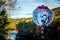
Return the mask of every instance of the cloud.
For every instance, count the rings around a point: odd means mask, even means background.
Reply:
[[[34,0],[35,2],[40,4],[41,6],[42,4],[48,6],[51,10],[53,8],[60,7],[60,1],[52,0]]]
[[[58,7],[60,7],[60,1],[54,0],[17,0],[16,7],[15,5],[14,10],[9,11],[11,12],[11,17],[14,18],[21,18],[26,17],[24,18],[32,17],[33,12],[36,8],[37,7],[41,5],[43,5],[47,6],[51,9]],[[12,14],[13,14],[13,15],[12,16]]]
[[[60,6],[60,4],[55,0],[49,0],[48,2],[47,0],[47,5],[51,7],[51,8],[55,8]]]
[[[11,18],[17,19],[20,18],[30,18],[34,15],[20,15],[16,16],[12,16],[8,18]],[[19,16],[20,16],[20,17],[19,18]]]

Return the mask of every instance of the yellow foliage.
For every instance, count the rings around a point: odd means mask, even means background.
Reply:
[[[14,30],[16,29],[16,25],[14,23],[10,23],[8,26],[9,29]]]
[[[58,21],[57,20],[60,21],[60,15],[59,16],[55,16],[54,19],[54,21]],[[58,20],[58,19],[59,19],[59,20]]]
[[[32,19],[28,18],[24,18],[19,20],[21,21],[19,22],[32,22]]]
[[[31,22],[31,20],[26,20],[26,22]]]

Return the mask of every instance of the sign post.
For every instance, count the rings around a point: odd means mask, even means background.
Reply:
[[[42,6],[38,6],[33,12],[33,20],[36,24],[36,25],[41,27],[41,36],[42,34],[41,38],[44,39],[45,39],[44,35],[44,31],[45,29],[44,28],[48,26],[52,21],[52,13],[48,7],[43,5]]]

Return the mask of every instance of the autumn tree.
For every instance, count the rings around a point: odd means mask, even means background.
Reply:
[[[6,10],[3,6],[5,3],[5,1],[1,0],[0,1],[0,40],[4,39],[5,40],[4,37],[4,36],[6,33],[8,29],[4,29],[8,26],[6,25],[9,24],[7,15]]]

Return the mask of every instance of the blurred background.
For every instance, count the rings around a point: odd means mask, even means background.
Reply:
[[[33,40],[36,39],[37,40],[37,39],[41,39],[41,33],[40,33],[41,31],[40,31],[41,29],[38,28],[37,25],[33,22],[33,11],[36,9],[36,7],[40,6],[40,5],[44,5],[50,8],[51,11],[52,11],[52,14],[53,14],[53,20],[52,23],[49,24],[48,27],[47,26],[45,31],[45,38],[46,40],[60,40],[60,5],[59,4],[60,4],[60,0],[50,0],[48,1],[48,0],[44,1],[44,0],[26,0],[26,1],[25,0],[0,0],[0,40],[4,39],[3,40],[8,40],[8,39],[11,39],[11,40],[25,40],[25,39],[28,40],[30,39]],[[13,36],[14,36],[14,37]],[[13,37],[13,38],[12,38]]]

